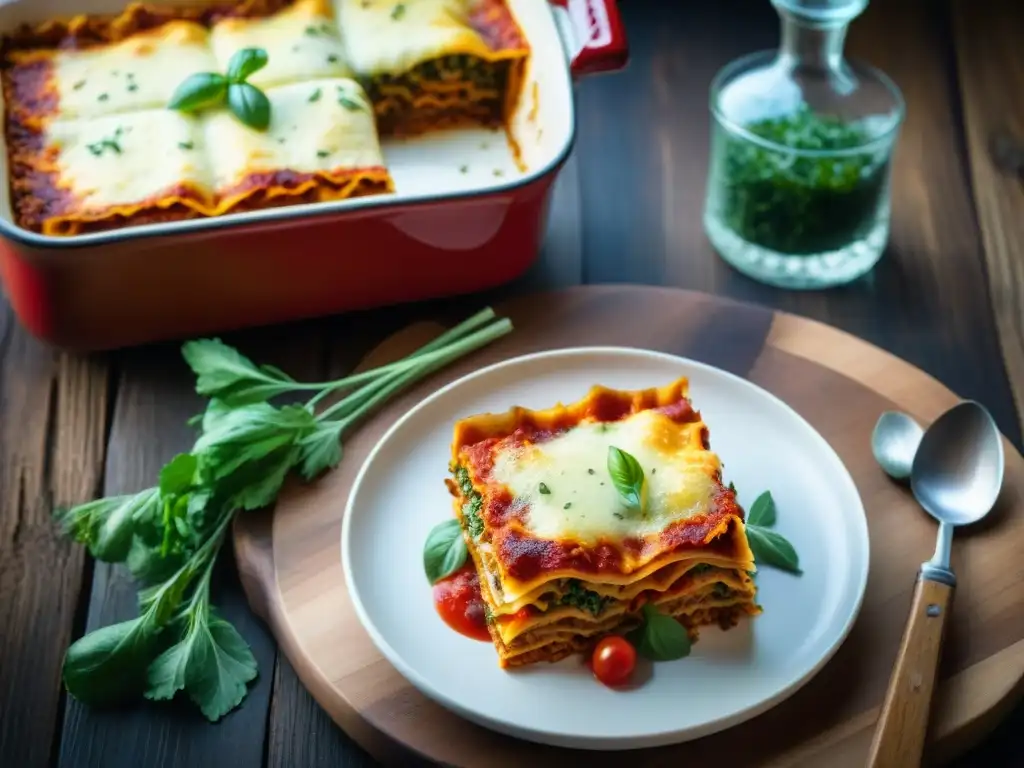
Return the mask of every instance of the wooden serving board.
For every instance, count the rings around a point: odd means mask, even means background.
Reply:
[[[611,345],[642,347],[689,357],[741,375],[789,403],[829,441],[852,473],[867,511],[871,541],[871,570],[863,608],[847,641],[821,672],[796,694],[769,712],[725,732],[675,746],[624,753],[588,753],[589,765],[678,766],[712,760],[724,766],[862,766],[903,630],[918,566],[933,551],[936,526],[916,505],[908,491],[889,480],[873,461],[868,441],[877,418],[884,410],[903,409],[926,425],[958,400],[953,393],[918,369],[869,344],[817,322],[701,294],[669,289],[633,287],[589,287],[517,299],[496,309],[516,324],[512,334],[411,389],[370,420],[347,441],[342,465],[313,485],[289,484],[274,511],[237,517],[235,547],[249,603],[267,622],[301,679],[334,721],[385,764],[401,764],[412,752],[451,766],[554,766],[579,754],[513,739],[468,723],[420,694],[379,655],[357,618],[346,592],[340,560],[340,523],[350,487],[370,449],[398,417],[436,388],[484,365],[526,353],[572,346]],[[971,746],[999,721],[1024,691],[1024,460],[1007,440],[1005,486],[997,508],[980,526],[957,534],[952,560],[959,580],[932,720],[931,755],[945,759]],[[365,368],[402,356],[438,333],[440,327],[422,324],[391,338],[362,363]],[[680,696],[700,695],[700,691],[680,691]]]

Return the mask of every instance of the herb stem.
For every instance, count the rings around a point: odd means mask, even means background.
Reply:
[[[491,321],[495,316],[493,309],[488,307],[444,333],[401,360],[333,381],[313,383],[295,383],[291,385],[291,390],[321,390],[307,404],[307,408],[315,405],[328,395],[340,389],[373,380],[396,371],[405,371],[425,361],[423,358],[441,356],[445,354],[447,345],[464,337],[471,332]]]
[[[364,414],[399,390],[447,364],[488,344],[513,330],[509,319],[503,319],[456,341],[449,343],[452,332],[444,334],[419,350],[411,365],[394,370],[373,384],[344,398],[328,408],[318,416],[318,421],[325,421],[340,415],[345,415],[345,431]]]

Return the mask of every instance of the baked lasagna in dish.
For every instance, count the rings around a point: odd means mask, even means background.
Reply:
[[[519,97],[519,73],[528,51],[504,0],[413,0],[403,3],[375,0],[252,0],[233,2],[211,0],[209,6],[132,5],[116,18],[80,17],[24,29],[4,39],[2,79],[12,207],[17,224],[34,232],[66,236],[139,224],[221,215],[267,207],[389,193],[396,189],[381,152],[380,137],[466,124],[499,126]],[[178,112],[168,107],[178,87],[192,75],[225,74],[234,55],[246,49],[263,51],[265,64],[245,80],[266,97],[271,115],[265,129],[248,126],[223,105]]]
[[[708,429],[688,399],[688,380],[683,379],[663,388],[623,392],[595,386],[581,402],[540,411],[515,408],[506,413],[473,416],[455,424],[448,487],[480,585],[490,633],[503,668],[559,659],[590,649],[601,636],[640,627],[645,603],[681,622],[695,641],[700,625],[733,626],[741,617],[760,613],[753,579],[754,559],[745,535],[744,516],[732,488],[722,484],[722,465],[710,446]],[[633,458],[640,480],[628,494],[610,473],[607,455],[614,450]]]
[[[414,134],[440,127],[465,124],[502,125],[518,99],[523,66],[529,50],[504,0],[416,0],[399,4],[390,0],[335,0],[339,21],[350,63],[373,99],[382,133]]]

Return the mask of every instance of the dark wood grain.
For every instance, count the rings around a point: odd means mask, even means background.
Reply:
[[[231,714],[214,727],[208,724],[191,704],[176,701],[170,704],[137,703],[119,710],[103,710],[86,707],[74,700],[68,701],[59,753],[59,765],[74,768],[81,766],[140,766],[259,765],[262,760],[264,730],[270,698],[275,647],[264,627],[253,618],[240,592],[231,561],[221,564],[214,602],[251,645],[263,674],[250,689],[249,705]],[[185,421],[201,409],[200,399],[192,392],[192,378],[182,362],[175,345],[160,345],[119,355],[118,395],[108,447],[104,495],[131,492],[154,486],[160,467],[177,453],[190,449],[195,436]],[[138,615],[135,586],[122,566],[95,565],[86,630]]]
[[[84,556],[80,549],[60,537],[51,515],[52,507],[89,500],[99,489],[106,434],[107,367],[103,359],[85,360],[58,354],[34,341],[14,321],[9,308],[0,304],[0,628],[0,752],[6,765],[38,766],[48,763],[61,716],[60,666],[71,635],[83,582]]]
[[[991,147],[995,136],[1024,144],[1024,103],[1016,95],[1024,85],[1024,16],[1019,2],[873,0],[851,29],[847,50],[891,74],[905,94],[909,112],[895,156],[892,244],[874,272],[851,286],[827,292],[799,293],[766,288],[735,272],[716,256],[704,238],[700,220],[707,166],[707,87],[717,69],[740,54],[778,44],[778,20],[767,0],[696,3],[631,0],[620,3],[632,47],[631,67],[623,73],[585,80],[578,88],[578,146],[559,178],[545,250],[527,275],[511,284],[473,297],[386,309],[232,336],[247,353],[296,372],[343,372],[385,335],[423,316],[456,321],[477,307],[526,292],[594,282],[648,283],[700,289],[821,319],[879,344],[936,376],[957,393],[983,401],[1018,447],[1022,440],[1018,405],[1024,393],[1024,274],[1019,264],[1024,241],[1024,186]],[[277,661],[272,640],[244,606],[229,558],[222,567],[217,600],[256,650],[262,673],[243,709],[211,727],[188,705],[147,705],[124,711],[98,712],[65,702],[58,677],[64,649],[81,631],[134,612],[134,593],[123,572],[89,563],[80,550],[58,537],[49,517],[52,506],[151,484],[162,462],[192,442],[184,421],[199,406],[174,344],[102,358],[77,358],[56,353],[29,339],[2,304],[0,313],[0,763],[28,768],[59,762],[62,766],[367,765],[365,755],[318,709],[287,663]],[[955,764],[959,768],[1024,765],[1017,736],[1024,725],[1024,707],[1019,707],[989,741]]]
[[[1024,401],[1024,275],[1021,268],[1021,257],[1024,252],[1024,166],[1019,162],[1024,156],[1024,101],[1005,95],[1024,91],[1024,50],[1019,43],[1024,31],[1024,6],[1019,3],[1000,2],[981,4],[955,0],[952,25],[961,88],[967,153],[977,218],[983,241],[990,296],[1007,373],[1019,410]],[[1017,158],[1011,163],[1007,155]]]

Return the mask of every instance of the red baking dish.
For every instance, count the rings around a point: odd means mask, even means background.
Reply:
[[[82,350],[112,348],[480,290],[507,282],[523,273],[536,257],[544,233],[553,183],[575,140],[572,77],[623,68],[628,48],[614,0],[507,0],[532,49],[521,99],[509,125],[525,167],[517,167],[504,132],[472,129],[439,132],[411,140],[384,140],[384,156],[396,183],[396,194],[292,206],[212,218],[144,225],[68,237],[43,236],[15,225],[6,180],[0,193],[0,270],[9,300],[22,324],[34,335],[57,346]],[[28,23],[86,13],[109,14],[121,10],[112,0],[10,0],[0,5],[0,32]]]

